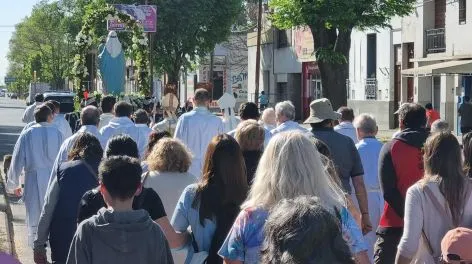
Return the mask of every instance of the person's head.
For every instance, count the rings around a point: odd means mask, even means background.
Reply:
[[[161,139],[166,138],[170,138],[173,136],[167,131],[157,131],[159,132],[154,131],[149,135],[149,139],[148,144],[146,148],[146,151],[144,159],[148,159],[147,158],[152,151],[154,147]]]
[[[260,116],[258,108],[256,104],[252,102],[247,102],[242,104],[241,104],[239,109],[239,113],[241,120],[250,120],[250,119],[254,120],[258,120]]]
[[[180,140],[171,138],[163,138],[155,145],[147,159],[147,163],[149,167],[150,171],[169,172],[177,172],[182,173],[187,172],[191,164],[192,160],[192,156],[190,151]]]
[[[104,96],[101,100],[101,108],[103,113],[111,113],[113,110],[116,103],[116,98],[112,96],[108,95],[109,96]]]
[[[241,122],[238,126],[236,130],[235,137],[240,146],[242,151],[251,151],[262,150],[264,145],[265,135],[265,130],[257,121],[253,120],[248,120]]]
[[[43,104],[35,108],[34,113],[34,115],[36,123],[40,123],[45,122],[51,123],[53,121],[54,117],[53,112],[46,104]]]
[[[338,264],[355,263],[352,257],[349,247],[343,238],[341,224],[337,217],[329,210],[326,210],[322,202],[319,198],[312,196],[306,196],[302,195],[292,199],[283,199],[272,209],[264,227],[264,241],[262,245],[261,256],[261,263],[268,264],[290,263],[295,264],[308,264],[323,263]]]
[[[353,122],[354,118],[354,113],[353,109],[345,106],[344,107],[340,107],[337,112],[338,113],[342,116],[339,119],[340,122]]]
[[[426,115],[426,110],[421,105],[413,103],[406,103],[401,105],[400,109],[396,112],[399,116],[399,122],[401,130],[408,129],[416,129],[425,128],[427,120]]]
[[[53,116],[54,118],[55,116],[55,115],[57,111],[56,112],[56,108],[55,103],[54,105],[52,101],[47,101],[43,103],[43,104],[47,106],[51,109]]]
[[[269,125],[274,126],[277,124],[276,119],[276,117],[274,108],[266,108],[263,112],[261,118],[262,122],[266,125]]]
[[[52,103],[54,106],[54,113],[56,114],[60,113],[60,103],[58,101],[52,100],[48,100],[48,102]]]
[[[150,119],[147,112],[141,108],[134,113],[134,120],[136,124],[142,124],[149,125],[150,121]]]
[[[131,117],[133,110],[132,105],[124,101],[120,101],[114,105],[114,113],[116,117]]]
[[[276,121],[278,125],[279,125],[287,121],[294,120],[295,118],[296,113],[295,111],[295,107],[291,101],[282,101],[284,102],[277,103],[275,107]]]
[[[108,142],[105,151],[105,157],[116,156],[127,156],[135,158],[139,158],[139,153],[138,148],[136,143],[132,138],[127,135],[116,135],[111,138]]]
[[[463,99],[465,102],[470,102],[470,97],[468,96],[464,96]]]
[[[437,133],[430,136],[427,140],[424,147],[424,157],[423,155],[425,175],[424,181],[427,182],[432,181],[439,182],[439,187],[449,205],[451,211],[454,224],[459,225],[461,218],[461,213],[464,203],[464,187],[466,178],[463,168],[461,148],[457,139],[452,133]]]
[[[199,208],[199,217],[201,224],[206,219],[212,219],[218,213],[217,210],[227,205],[239,207],[246,197],[248,187],[246,170],[243,156],[239,145],[233,137],[224,134],[213,137],[208,147],[205,156],[201,179],[198,185],[197,192],[192,207]]]
[[[441,241],[441,253],[442,263],[454,264],[468,263],[468,264],[472,263],[472,251],[470,250],[472,246],[472,230],[462,227],[458,227],[458,228],[448,231]]]
[[[316,130],[322,128],[332,128],[334,125],[334,120],[337,120],[341,118],[341,114],[334,111],[330,100],[325,98],[321,98],[313,101],[310,104],[310,115],[308,119],[303,123],[310,124],[313,130]]]
[[[440,119],[439,119],[435,121],[431,124],[431,133],[449,132],[450,132],[449,125],[447,121]]]
[[[425,106],[425,109],[428,110],[432,110],[433,108],[432,104],[431,103],[427,103]]]
[[[81,120],[81,124],[85,126],[87,125],[92,126],[98,126],[98,125],[100,121],[100,111],[94,106],[88,106],[84,108],[83,108],[81,112],[80,118]]]
[[[95,136],[87,132],[79,134],[74,143],[71,149],[68,154],[68,160],[84,160],[94,162],[102,160],[103,154],[103,150],[99,141]]]
[[[372,115],[366,114],[362,114],[357,117],[354,120],[353,124],[356,129],[357,136],[359,140],[361,140],[367,137],[374,137],[376,136],[378,131],[378,127],[375,119]]]
[[[141,181],[142,168],[138,159],[127,156],[113,156],[104,159],[99,168],[100,191],[107,205],[112,206],[119,201],[120,202],[132,201],[134,197],[140,193],[142,188]]]
[[[289,199],[302,195],[309,195],[318,197],[330,208],[336,207],[340,208],[345,205],[344,193],[335,182],[330,179],[323,164],[321,156],[312,141],[301,132],[295,131],[277,134],[273,137],[266,148],[261,158],[249,196],[243,205],[244,208],[259,206],[269,209],[282,199],[286,198]]]
[[[35,96],[35,102],[40,103],[42,103],[44,100],[44,95],[41,93],[37,93]]]
[[[193,100],[196,106],[199,107],[208,107],[209,104],[211,99],[208,90],[202,88],[195,90],[194,98]]]
[[[261,91],[261,95],[265,95],[265,91]]]

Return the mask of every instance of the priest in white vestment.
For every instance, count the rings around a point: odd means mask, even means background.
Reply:
[[[143,138],[145,142],[145,148],[141,150],[140,155],[142,157],[144,157],[145,152],[146,152],[149,140],[149,137],[152,132],[152,130],[149,126],[150,122],[150,119],[146,111],[142,109],[139,110],[134,113],[134,118],[135,124],[139,132],[140,136],[140,138]]]
[[[66,139],[72,136],[72,130],[69,123],[65,118],[65,114],[61,114],[60,103],[56,101],[52,100],[51,101],[47,101],[53,103],[55,108],[54,111],[54,118],[53,123],[59,130],[62,134],[64,139]]]
[[[35,113],[36,124],[20,135],[13,152],[12,161],[8,174],[7,190],[17,190],[20,186],[20,176],[24,170],[25,174],[23,198],[25,203],[26,211],[26,223],[28,230],[28,244],[32,247],[37,231],[37,227],[47,188],[49,179],[54,162],[63,141],[63,136],[55,126],[51,124],[53,120],[53,114],[51,109],[45,105],[41,105],[36,108]]]
[[[195,108],[190,112],[183,114],[178,121],[174,137],[182,140],[191,151],[193,155],[192,163],[189,172],[200,179],[205,155],[207,148],[213,137],[224,133],[224,126],[222,120],[213,114],[207,109],[210,102],[210,97],[209,92],[205,89],[198,89],[195,91],[194,102]]]
[[[101,99],[101,107],[102,113],[100,117],[100,120],[98,128],[101,129],[107,125],[108,125],[110,121],[114,118],[113,110],[114,106],[116,103],[116,99],[114,96],[108,95]]]
[[[68,160],[68,156],[69,152],[72,148],[76,140],[81,133],[85,133],[87,132],[95,136],[99,141],[104,149],[106,145],[106,141],[104,140],[97,127],[100,119],[100,113],[98,109],[94,106],[88,106],[83,108],[81,112],[81,126],[79,130],[73,135],[65,140],[61,146],[58,154],[55,160],[48,186],[50,185],[53,179],[60,164]]]
[[[44,98],[43,94],[36,94],[35,97],[35,102],[26,108],[22,118],[22,122],[27,124],[35,121],[34,115],[34,111],[36,108],[38,106],[42,104],[44,100]]]
[[[114,110],[115,118],[112,119],[107,126],[103,127],[100,131],[104,140],[107,142],[111,138],[116,135],[127,135],[133,139],[137,144],[139,153],[144,153],[146,147],[146,141],[144,137],[140,134],[139,130],[131,119],[132,111],[132,105],[126,102],[122,101],[115,104]]]

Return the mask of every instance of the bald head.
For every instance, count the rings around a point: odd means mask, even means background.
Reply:
[[[83,108],[81,112],[81,124],[83,125],[98,126],[100,119],[100,113],[98,109],[94,106],[88,106],[84,108]]]

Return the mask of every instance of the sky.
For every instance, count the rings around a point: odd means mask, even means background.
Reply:
[[[0,8],[0,84],[4,84],[4,78],[7,72],[8,66],[8,61],[6,57],[8,53],[9,41],[14,30],[14,25],[22,21],[22,19],[31,14],[32,9],[35,4],[39,2],[39,0],[2,0],[2,8]]]

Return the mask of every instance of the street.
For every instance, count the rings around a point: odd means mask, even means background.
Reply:
[[[0,97],[0,158],[3,163],[3,156],[6,154],[11,154],[17,139],[24,125],[21,121],[22,115],[26,106],[24,100],[12,100],[8,98]],[[19,260],[24,264],[34,264],[32,250],[27,246],[27,234],[25,222],[25,208],[23,203],[18,203],[18,199],[9,198],[14,219],[13,221],[16,247]]]

